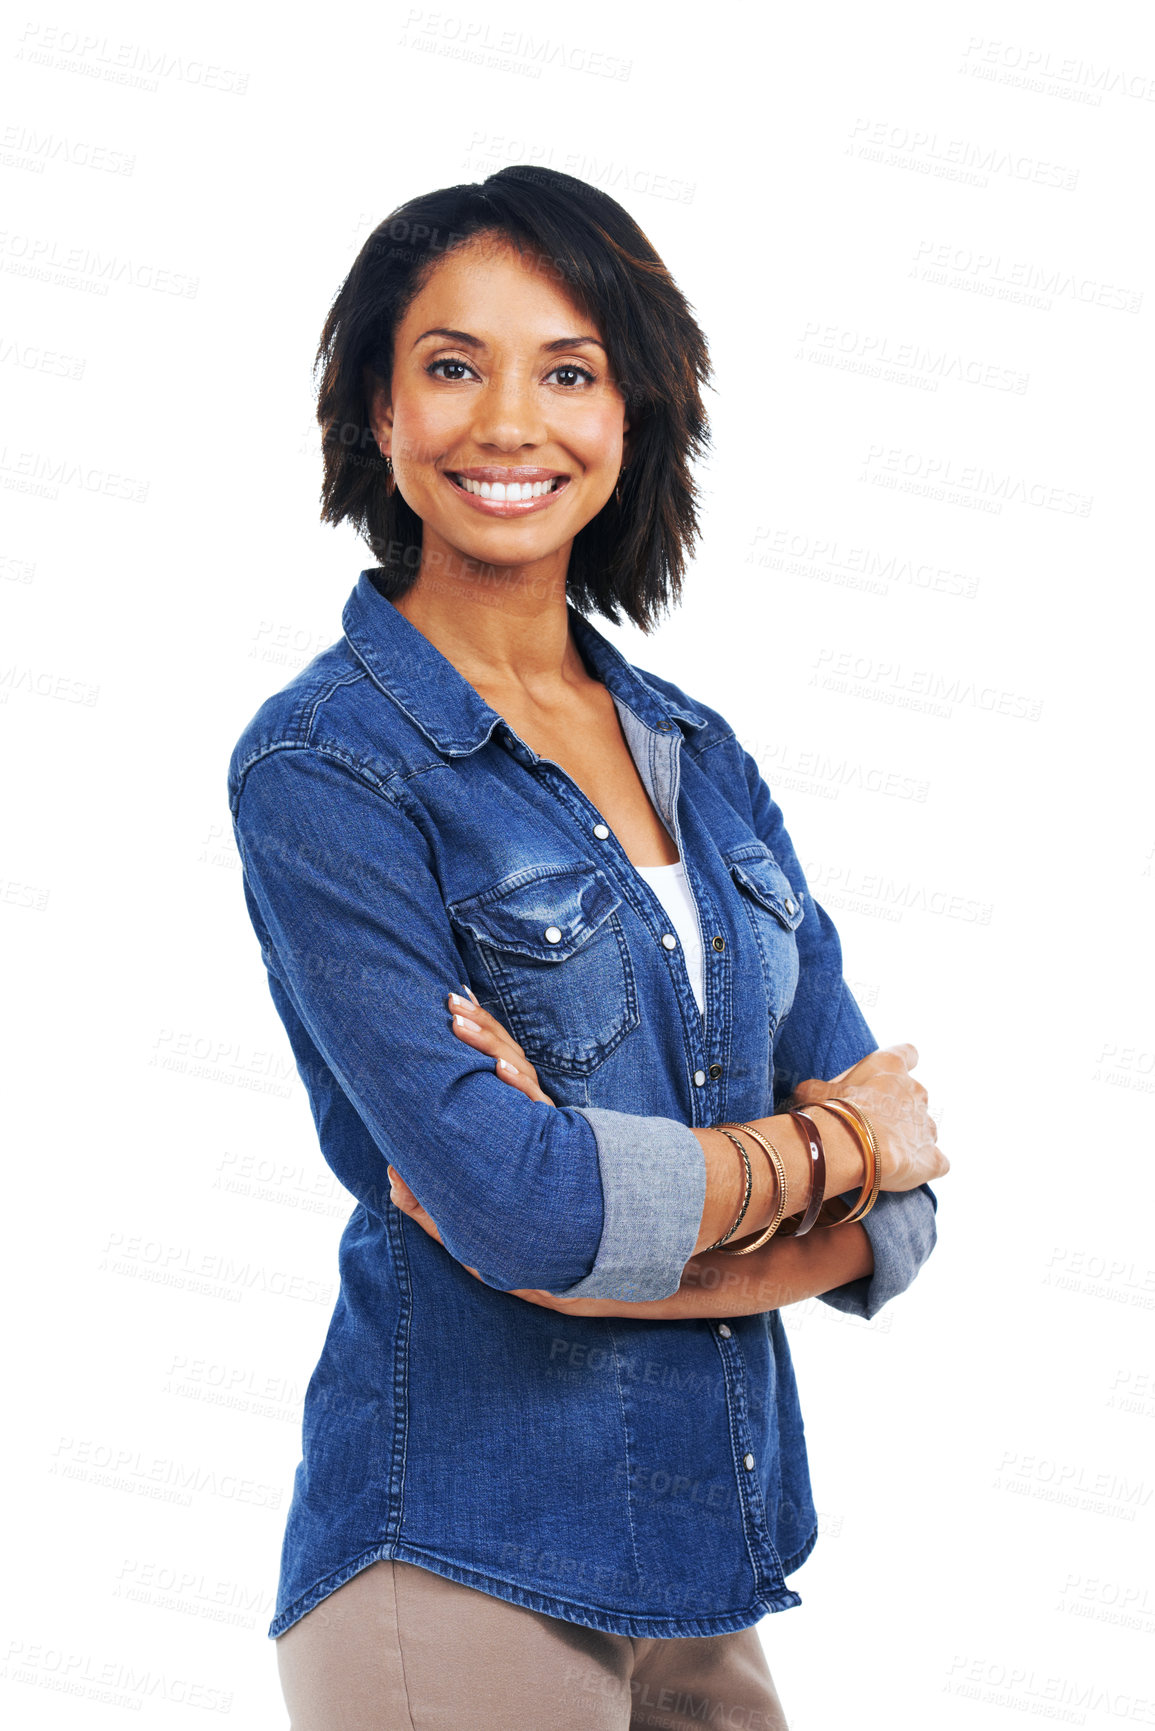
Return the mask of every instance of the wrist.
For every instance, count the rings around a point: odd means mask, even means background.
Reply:
[[[813,1118],[821,1136],[826,1168],[824,1195],[828,1202],[847,1192],[860,1190],[865,1180],[865,1156],[852,1130],[832,1112],[814,1111],[813,1105],[803,1107]],[[766,1119],[750,1121],[777,1148],[787,1175],[787,1197],[784,1218],[800,1215],[807,1205],[812,1163],[803,1129],[785,1111]],[[770,1223],[778,1207],[777,1185],[764,1153],[760,1162],[760,1186],[756,1180],[745,1222],[746,1235]],[[821,1220],[826,1221],[829,1212],[824,1208]]]

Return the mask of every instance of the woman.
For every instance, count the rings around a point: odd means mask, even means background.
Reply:
[[[838,935],[808,886],[770,790],[722,717],[668,681],[630,665],[584,615],[627,616],[646,631],[677,593],[696,531],[691,461],[705,447],[706,346],[685,302],[639,228],[613,200],[565,174],[516,167],[406,204],[370,236],[331,308],[320,347],[325,519],[355,523],[380,563],[362,572],[343,613],[344,636],[262,706],[235,747],[228,783],[249,911],[329,1163],[358,1201],[340,1242],[340,1298],[305,1401],[303,1442],[271,1629],[294,1731],[440,1726],[483,1731],[786,1724],[755,1625],[802,1600],[785,1584],[817,1539],[800,1412],[779,1306],[813,1296],[867,1318],[910,1283],[935,1241],[932,1178],[947,1171],[907,1045],[880,1053],[843,978]]]

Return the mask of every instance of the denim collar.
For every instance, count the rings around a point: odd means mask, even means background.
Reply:
[[[352,650],[376,684],[394,700],[440,751],[453,756],[468,754],[483,746],[496,726],[506,724],[440,651],[373,585],[371,569],[363,570],[343,611],[342,624]],[[675,703],[652,684],[567,601],[567,611],[574,640],[592,672],[648,726],[667,733],[677,721],[696,727],[707,725],[708,718],[690,705]]]

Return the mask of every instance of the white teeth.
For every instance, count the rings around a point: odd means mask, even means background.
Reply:
[[[558,482],[557,478],[541,482],[524,483],[479,482],[471,478],[459,475],[454,478],[463,489],[479,497],[497,502],[523,502],[538,498],[556,489]]]

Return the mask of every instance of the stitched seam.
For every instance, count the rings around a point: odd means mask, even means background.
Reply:
[[[282,751],[307,751],[340,764],[365,785],[385,798],[398,810],[404,810],[389,783],[397,778],[391,775],[388,781],[382,779],[370,766],[359,761],[341,748],[330,743],[284,740],[272,745],[260,747],[238,772],[236,803],[238,809],[245,782],[251,770],[265,758]]]
[[[343,676],[334,680],[317,694],[312,706],[304,720],[303,740],[309,741],[317,712],[323,703],[345,686],[358,682],[366,677],[364,671],[360,666]]]
[[[613,1348],[615,1383],[622,1423],[622,1432],[626,1461],[626,1504],[632,1551],[636,1572],[640,1583],[642,1574],[637,1546],[633,1510],[632,1479],[632,1466],[627,1419],[621,1385],[618,1340],[611,1326],[608,1331]]]

